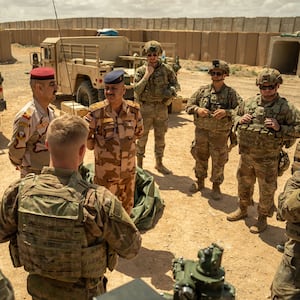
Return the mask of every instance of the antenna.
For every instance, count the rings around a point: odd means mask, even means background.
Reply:
[[[55,0],[52,0],[53,8],[54,8],[55,18],[58,30],[59,36],[61,40],[61,44],[63,56],[63,59],[65,63],[66,71],[68,79],[69,87],[71,92],[72,92],[70,76],[67,63],[65,51],[64,46],[63,39],[62,39],[60,26],[58,21],[57,8],[56,10]],[[73,102],[73,112],[75,111],[74,104]],[[72,96],[74,96],[73,93]]]

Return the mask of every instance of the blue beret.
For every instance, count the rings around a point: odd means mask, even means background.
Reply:
[[[31,70],[30,74],[30,78],[32,79],[41,80],[50,80],[55,78],[55,73],[53,68],[47,67],[39,67]]]
[[[121,82],[123,82],[124,78],[124,70],[120,69],[121,70],[114,70],[106,74],[104,78],[104,83],[107,84],[117,84]]]

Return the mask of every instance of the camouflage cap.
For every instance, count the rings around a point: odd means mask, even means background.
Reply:
[[[151,52],[155,52],[159,54],[162,53],[162,48],[160,43],[154,40],[152,40],[147,42],[146,42],[143,48],[143,50],[144,54],[151,53]]]
[[[278,70],[271,68],[264,68],[258,75],[256,81],[256,86],[261,85],[266,83],[270,84],[274,84],[279,83],[277,84],[282,84],[283,82],[280,72]]]
[[[209,75],[213,69],[219,69],[223,71],[227,76],[229,76],[230,70],[228,65],[227,62],[223,61],[224,60],[214,59],[216,60],[212,60],[211,65],[208,70]]]

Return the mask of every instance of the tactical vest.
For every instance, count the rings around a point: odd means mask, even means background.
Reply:
[[[287,222],[286,225],[286,233],[288,237],[298,242],[300,242],[300,223],[295,223]]]
[[[72,180],[72,176],[68,185],[59,187],[51,185],[48,180],[42,180],[49,174],[43,174],[24,181],[19,193],[20,197],[18,211],[18,233],[17,240],[18,244],[20,261],[27,272],[36,274],[58,280],[69,282],[75,282],[80,278],[98,278],[102,276],[107,266],[106,248],[106,243],[102,243],[92,246],[88,246],[83,221],[83,208],[84,194],[89,193],[89,188],[87,184],[83,184],[84,181]]]
[[[284,116],[280,114],[282,110],[283,101],[280,99],[271,106],[261,106],[257,103],[260,96],[254,99],[256,100],[251,102],[246,112],[253,116],[252,122],[247,124],[242,124],[238,126],[238,133],[240,149],[242,150],[245,149],[254,148],[258,150],[273,150],[278,152],[282,148],[284,141],[282,138],[276,136],[276,132],[272,129],[268,128],[264,126],[264,122],[265,118],[275,118],[280,125],[284,120]],[[285,101],[285,99],[281,99]]]
[[[207,85],[201,92],[202,96],[200,102],[201,102],[199,106],[205,108],[209,110],[213,113],[216,109],[229,109],[227,102],[228,97],[229,93],[229,88],[224,89],[220,99],[218,98],[217,94],[213,94],[207,90],[211,85]],[[203,117],[195,116],[194,120],[194,124],[199,128],[212,131],[230,131],[233,124],[231,116],[225,116],[224,118],[220,119],[213,118],[212,116],[207,117]]]
[[[162,63],[161,63],[150,77],[148,81],[142,94],[141,94],[139,98],[139,102],[143,103],[144,102],[162,102],[166,97],[166,93],[169,87],[169,84],[168,75],[170,71],[168,70],[168,66]]]

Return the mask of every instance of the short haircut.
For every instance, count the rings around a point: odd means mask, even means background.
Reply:
[[[65,147],[74,146],[83,142],[87,140],[89,130],[87,122],[80,117],[66,114],[54,119],[49,125],[47,130],[46,139],[50,147]]]

